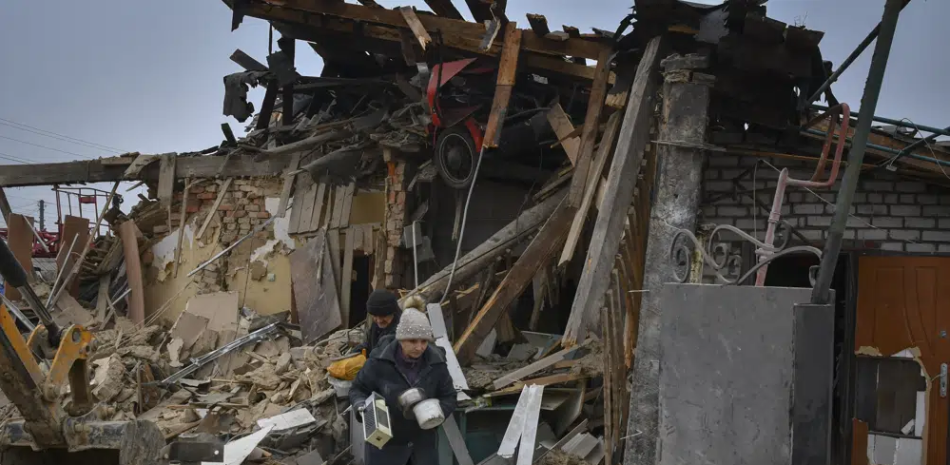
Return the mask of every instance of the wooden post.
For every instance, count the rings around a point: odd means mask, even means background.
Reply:
[[[574,213],[573,209],[566,205],[566,200],[562,202],[511,268],[498,287],[478,313],[458,341],[455,348],[459,361],[464,365],[472,360],[479,345],[512,302],[520,296],[540,268],[549,262],[560,248],[570,226],[570,219]]]
[[[33,275],[32,256],[33,235],[28,223],[31,219],[22,215],[16,214],[10,214],[8,221],[8,235],[7,240],[9,249],[20,264],[24,271],[30,284],[34,281]],[[21,299],[20,292],[12,286],[7,285],[5,289],[6,296],[12,301]]]
[[[143,324],[145,319],[142,270],[136,232],[137,228],[133,221],[128,220],[119,227],[119,234],[123,244],[124,256],[126,267],[126,274],[130,290],[129,307],[128,315],[134,324]]]
[[[11,207],[5,194],[2,188],[0,188],[0,216],[9,227],[9,217],[12,213]]]
[[[71,254],[68,245],[73,243],[73,241],[81,246],[85,245],[89,239],[89,220],[85,218],[66,215],[63,221],[63,232],[60,239],[61,248],[56,258],[57,267],[60,275],[72,269],[81,250],[77,246]],[[77,282],[71,285],[68,291],[73,297],[78,297],[79,287]]]
[[[637,435],[628,438],[624,458],[625,465],[654,463],[657,457],[660,326],[662,308],[658,304],[663,283],[672,281],[671,242],[677,228],[694,231],[700,203],[703,164],[705,156],[700,148],[705,142],[712,76],[684,69],[687,62],[691,69],[701,65],[700,60],[672,57],[664,61],[666,83],[663,88],[664,102],[658,140],[663,141],[676,141],[677,145],[657,144],[658,165],[655,182],[655,197],[651,215],[644,270],[644,289],[649,290],[642,298],[634,371],[635,384],[632,390],[627,431],[637,431]]]
[[[497,147],[497,143],[500,136],[502,125],[506,117],[508,104],[516,78],[519,53],[521,45],[522,31],[518,29],[516,22],[509,22],[506,26],[505,38],[500,61],[494,97],[483,141],[483,147]]]
[[[648,143],[650,122],[653,116],[654,100],[658,85],[657,73],[660,59],[661,38],[654,38],[648,45],[639,65],[609,173],[605,188],[605,196],[599,210],[582,274],[580,278],[563,340],[563,346],[570,346],[585,335],[585,325],[588,314],[595,315],[603,305],[604,297],[620,242],[628,209],[633,197],[637,175],[642,161],[644,149]],[[575,181],[579,174],[576,170]]]
[[[610,59],[612,51],[610,47],[604,46],[600,52],[590,95],[588,101],[588,107],[582,133],[569,196],[569,202],[572,207],[576,208],[580,206],[588,179],[588,174],[590,170],[591,158],[598,133],[599,124],[607,89],[607,84],[610,68]]]

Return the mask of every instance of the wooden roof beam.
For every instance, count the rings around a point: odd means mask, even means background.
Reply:
[[[439,16],[451,19],[464,20],[460,12],[456,9],[451,0],[425,0],[425,3]]]
[[[274,12],[276,10],[296,10],[302,12],[325,15],[400,28],[408,28],[405,18],[399,11],[368,7],[329,0],[279,0],[264,0],[264,3],[253,2],[241,9],[243,14],[259,17],[254,11]],[[578,38],[559,41],[545,38],[532,31],[523,31],[522,46],[525,51],[551,55],[562,55],[592,59],[597,59],[601,45],[595,42]],[[480,39],[487,32],[484,24],[464,21],[429,15],[419,15],[419,20],[427,31],[432,33],[440,30],[443,35],[456,34]]]
[[[294,10],[270,7],[260,4],[250,4],[243,11],[246,15],[266,20],[282,22],[298,26],[305,26],[322,32],[357,35],[364,40],[375,39],[390,42],[401,43],[401,37],[396,28],[367,24],[357,25],[353,22],[331,17],[313,15]],[[534,36],[533,31],[524,31],[522,37],[522,58],[527,67],[541,72],[548,71],[583,80],[592,80],[594,72],[594,68],[565,61],[563,58],[529,53],[525,43],[526,36]],[[501,45],[497,44],[486,51],[480,48],[481,38],[457,35],[449,31],[443,31],[443,40],[446,47],[482,56],[500,57]],[[285,30],[299,40],[320,41],[315,34],[306,33],[303,27]],[[616,78],[612,72],[608,82],[613,83]],[[399,56],[398,52],[393,56]]]
[[[124,173],[134,159],[133,157],[115,157],[109,158],[58,163],[13,165],[7,165],[0,169],[0,187],[13,187],[42,185],[145,180],[154,181],[159,180],[159,163],[153,163],[145,167],[135,176],[126,180]],[[175,179],[244,176],[258,176],[281,175],[292,157],[284,156],[269,156],[258,154],[245,154],[247,155],[176,157]]]

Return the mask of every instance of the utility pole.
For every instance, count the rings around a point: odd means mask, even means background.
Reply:
[[[39,200],[39,231],[46,231],[45,224],[45,200]]]

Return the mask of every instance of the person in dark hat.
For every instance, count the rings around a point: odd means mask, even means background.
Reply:
[[[366,333],[365,342],[355,348],[355,352],[359,352],[365,349],[365,354],[368,358],[373,350],[379,346],[380,340],[387,336],[394,334],[399,323],[402,311],[395,295],[388,291],[384,290],[374,290],[370,295],[367,301],[367,311],[370,315],[373,321]]]

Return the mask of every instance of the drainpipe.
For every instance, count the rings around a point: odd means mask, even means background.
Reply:
[[[880,33],[876,43],[860,107],[861,116],[858,120],[846,170],[839,192],[833,219],[823,253],[817,279],[811,297],[811,304],[830,304],[830,288],[841,247],[850,209],[857,186],[874,114],[878,100],[900,12],[904,5],[904,0],[887,0],[880,26]]]

